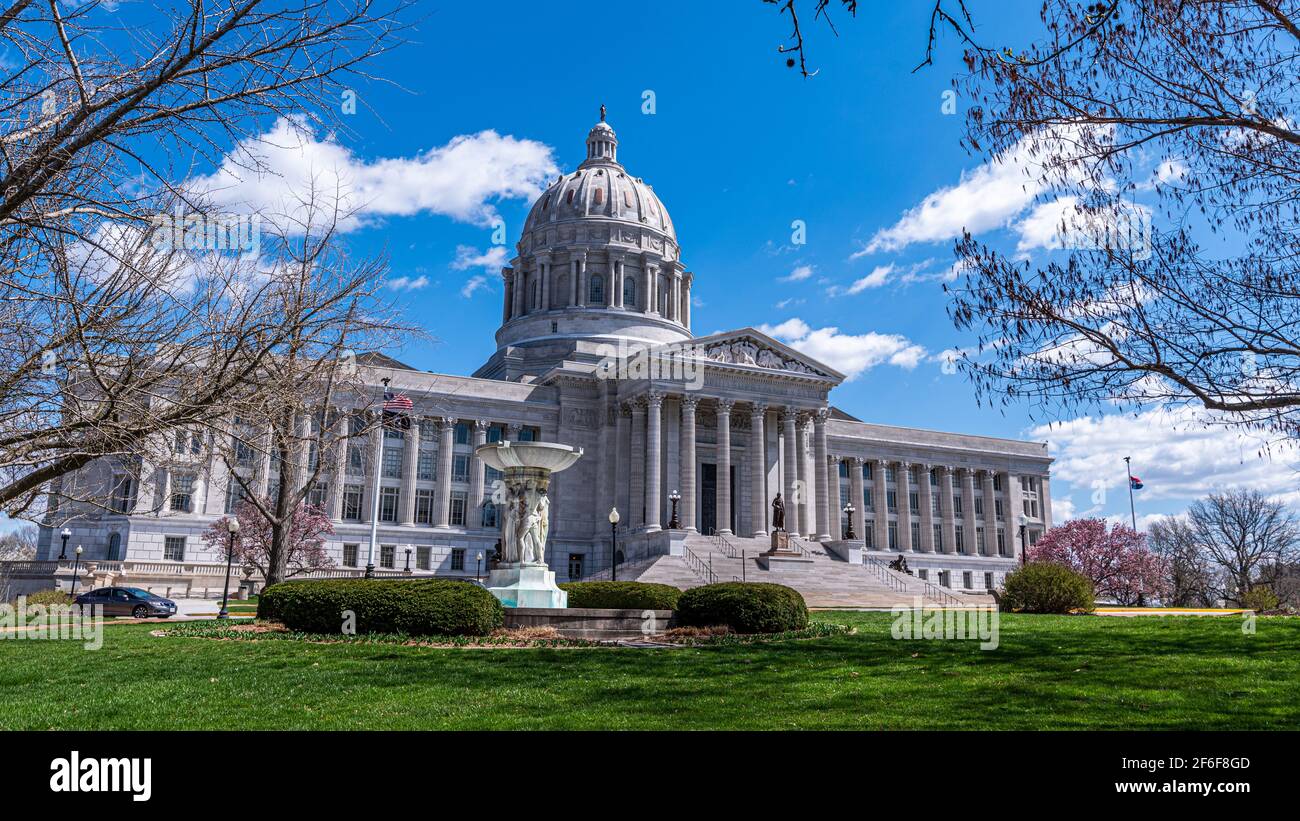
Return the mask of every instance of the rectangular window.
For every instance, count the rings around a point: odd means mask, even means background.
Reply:
[[[862,476],[865,481],[873,481],[873,465],[869,462],[864,462],[862,468]]]
[[[568,579],[580,579],[583,575],[583,568],[584,554],[571,553],[568,557]]]
[[[913,521],[910,526],[911,538],[911,550],[918,550],[920,546],[920,525],[918,521]]]
[[[453,548],[451,551],[451,571],[464,571],[465,555],[466,552],[464,548]]]
[[[380,565],[382,568],[391,569],[395,568],[396,549],[396,545],[381,545],[380,550]]]
[[[909,509],[914,514],[919,514],[920,510],[919,497],[919,493],[915,491],[911,491],[909,494]]]
[[[428,489],[417,489],[415,497],[414,518],[415,523],[428,525],[432,523],[433,499],[433,491]]]
[[[954,495],[953,499],[954,513],[954,517],[961,517],[963,514],[963,497],[960,495]]]
[[[245,492],[244,488],[237,480],[232,477],[228,482],[225,504],[225,514],[229,515],[234,513],[236,507],[245,497]]]
[[[943,530],[941,524],[934,524],[932,529],[933,543],[935,552],[945,552],[945,548],[943,538]]]
[[[469,455],[465,454],[456,454],[453,459],[453,481],[458,482],[467,482],[469,474]]]
[[[898,534],[897,523],[891,520],[888,524],[888,548],[894,551],[898,551]]]
[[[939,479],[938,474],[935,470],[931,469],[927,471],[929,480],[929,484],[933,487],[939,487]]]
[[[434,419],[424,418],[419,421],[419,434],[422,441],[427,442],[431,442],[437,439],[437,428]]]
[[[873,496],[874,494],[868,490],[864,490],[862,502],[862,509],[865,511],[873,511],[874,507]]]
[[[361,485],[346,485],[343,491],[343,502],[342,519],[350,521],[359,521],[361,517],[362,493]]]
[[[917,572],[919,579],[923,580],[928,580],[928,570],[924,568],[920,568]]]
[[[964,527],[960,525],[956,525],[954,531],[955,545],[956,553],[965,555],[966,551],[964,533]]]
[[[897,500],[897,491],[893,489],[889,489],[887,492],[887,508],[889,513],[894,514],[898,513]]]
[[[503,475],[502,472],[489,466],[485,466],[484,479],[485,486],[490,487],[495,486],[495,483],[501,480]]]
[[[874,519],[866,519],[864,522],[864,532],[860,537],[864,542],[864,547],[870,549],[874,549]]]
[[[345,543],[343,546],[343,565],[346,567],[358,567],[358,555],[359,545],[355,543]]]
[[[888,465],[886,468],[886,479],[887,483],[896,484],[896,468],[892,465]]]
[[[191,512],[193,488],[196,478],[193,474],[179,474],[172,477],[169,509],[174,512]]]
[[[353,444],[348,446],[348,471],[355,475],[364,475],[364,454],[362,445]]]
[[[984,582],[986,590],[994,590],[994,580],[993,573],[989,572],[984,572]]]
[[[360,436],[365,432],[367,425],[367,421],[364,413],[358,412],[352,414],[349,418],[349,436]]]
[[[941,497],[937,495],[931,495],[931,512],[933,516],[941,516]]]
[[[976,497],[974,501],[974,508],[976,516],[983,516],[984,511],[983,507],[983,501],[982,497]]]
[[[470,429],[467,424],[458,422],[455,426],[454,433],[454,443],[460,445],[466,445],[470,443]]]
[[[327,482],[317,481],[309,492],[307,500],[308,504],[320,510],[325,510],[327,504],[328,498],[329,487]]]
[[[523,442],[529,442],[538,441],[537,433],[535,429],[526,427],[520,429],[519,434],[518,441]]]
[[[178,536],[165,536],[163,559],[169,561],[184,561],[186,538]]]
[[[421,450],[417,458],[417,479],[425,481],[435,481],[435,452],[431,450]]]
[[[838,475],[841,479],[845,479],[849,478],[848,462],[844,460],[837,460],[837,471]]]
[[[1001,529],[997,529],[997,543],[999,556],[1004,557],[1008,557],[1007,546],[1006,544],[1005,531]]]
[[[385,487],[381,489],[380,500],[379,521],[384,522],[396,522],[398,503],[400,493],[399,488],[393,487]]]
[[[963,571],[963,587],[966,589],[972,589],[973,586],[972,571]]]
[[[488,428],[486,436],[486,441],[489,443],[496,443],[502,441],[504,436],[503,428],[494,425]]]
[[[1003,490],[1002,474],[995,473],[993,477],[993,487],[995,491],[999,491]]]
[[[466,495],[463,491],[459,491],[451,493],[450,520],[450,525],[464,527],[466,522],[466,508],[467,504]]]
[[[976,526],[976,543],[978,554],[982,556],[986,556],[988,555],[984,528]]]
[[[383,448],[382,471],[383,478],[391,478],[400,479],[402,474],[403,448],[399,446],[393,446]]]
[[[498,515],[496,506],[492,502],[487,502],[482,509],[482,519],[481,523],[483,528],[494,528],[498,526]]]
[[[384,439],[403,440],[405,437],[404,431],[400,428],[396,427],[385,427],[384,432]],[[394,422],[390,422],[390,424],[397,424]]]
[[[130,475],[120,474],[113,478],[113,496],[112,509],[119,513],[129,513],[133,507],[133,483]]]
[[[944,587],[951,587],[950,580],[950,571],[942,570],[939,573],[939,584]]]
[[[242,467],[250,468],[254,466],[256,459],[254,450],[251,445],[238,435],[232,435],[232,442],[236,465]]]
[[[418,546],[416,560],[417,569],[426,571],[431,570],[431,546]]]

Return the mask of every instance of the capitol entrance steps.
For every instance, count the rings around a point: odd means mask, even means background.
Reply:
[[[618,579],[668,584],[685,589],[712,582],[751,581],[780,583],[799,590],[809,607],[882,608],[913,604],[918,597],[925,606],[968,606],[974,601],[939,586],[890,569],[877,557],[870,554],[862,564],[851,564],[830,553],[818,542],[796,538],[790,543],[812,562],[797,570],[767,569],[759,564],[758,555],[770,550],[770,539],[692,534],[686,538],[683,556],[663,556],[618,568]]]

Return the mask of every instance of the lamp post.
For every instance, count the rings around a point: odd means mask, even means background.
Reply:
[[[617,527],[620,517],[616,507],[612,507],[608,519],[611,525],[611,581],[616,581],[617,549]]]
[[[671,515],[669,524],[669,528],[675,530],[680,528],[680,522],[678,516],[678,507],[681,497],[678,491],[675,488],[670,494],[669,498],[671,503]]]
[[[70,530],[66,526],[61,533],[62,544],[59,559],[60,562],[66,560],[66,549],[67,543],[72,534]]]
[[[227,564],[223,589],[223,597],[222,606],[218,615],[219,619],[229,619],[228,604],[229,585],[233,558],[233,552],[235,539],[240,529],[240,524],[237,518],[231,517],[227,519],[227,528],[229,537],[228,542]]]
[[[405,565],[404,572],[408,574],[412,573],[411,572],[410,561],[412,551],[409,545],[405,550]]]
[[[1021,564],[1024,565],[1027,561],[1027,544],[1026,535],[1028,518],[1023,514],[1018,517],[1019,525],[1020,538],[1021,546]]]
[[[847,516],[848,524],[845,536],[845,540],[855,540],[857,537],[853,529],[853,515],[856,509],[850,501],[843,509],[843,513]]]
[[[78,545],[75,549],[74,570],[74,574],[72,582],[71,596],[75,597],[75,593],[78,580],[79,564],[79,560],[83,550],[82,546]]]
[[[477,564],[476,575],[476,581],[481,582],[481,572],[484,555],[482,551],[478,551],[476,557]]]

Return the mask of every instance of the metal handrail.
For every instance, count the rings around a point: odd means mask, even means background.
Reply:
[[[915,576],[908,576],[909,579],[913,579],[921,584],[926,595],[939,600],[942,604],[963,605],[967,603],[937,585]],[[894,570],[882,561],[871,557],[864,553],[862,557],[864,562],[876,568],[878,572],[882,571],[897,581],[902,581],[899,572]],[[906,587],[899,587],[900,592],[904,591]]]
[[[877,575],[880,578],[892,587],[896,592],[906,592],[907,588],[907,584],[895,575],[884,563],[872,558],[864,553],[862,557],[863,564],[872,569]]]
[[[710,565],[705,562],[687,547],[683,544],[683,557],[688,567],[709,584],[713,584],[717,582],[717,576],[712,570]]]
[[[723,534],[715,532],[708,537],[718,550],[729,558],[735,559],[742,558],[741,551],[729,542]]]

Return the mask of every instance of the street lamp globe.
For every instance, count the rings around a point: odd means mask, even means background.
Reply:
[[[66,539],[71,537],[72,533],[69,528],[65,527],[61,532],[61,536]]]
[[[83,550],[82,546],[78,545],[75,549],[75,553],[79,555],[83,554]]]
[[[227,521],[227,528],[230,534],[237,534],[240,530],[240,522],[234,518],[229,518]]]
[[[616,507],[611,509],[608,518],[609,522],[613,525],[617,525],[620,520],[620,515]]]

